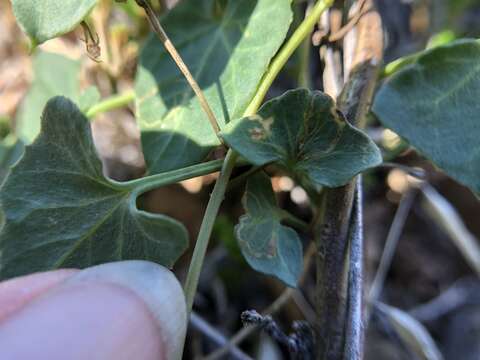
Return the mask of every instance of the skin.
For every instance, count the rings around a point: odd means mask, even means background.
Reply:
[[[128,288],[99,279],[78,283],[66,281],[78,270],[60,270],[21,277],[0,283],[0,359],[9,360],[37,359],[41,360],[80,359],[126,359],[154,360],[165,359],[165,348],[160,336],[162,329],[154,319],[146,304],[141,298]]]

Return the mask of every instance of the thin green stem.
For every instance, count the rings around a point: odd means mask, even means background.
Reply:
[[[319,20],[323,12],[333,4],[334,0],[319,0],[314,6],[308,15],[296,30],[274,59],[270,65],[269,68],[264,76],[255,96],[246,111],[247,116],[255,114],[257,110],[260,106],[273,82],[288,60],[303,41],[312,31],[315,25]]]
[[[417,61],[419,57],[423,55],[427,51],[434,48],[445,45],[455,40],[455,34],[448,31],[444,31],[434,36],[429,42],[426,49],[397,59],[387,64],[383,69],[379,75],[380,79],[386,78],[392,75],[407,66]]]
[[[186,297],[188,313],[190,313],[192,309],[199,278],[214,223],[217,216],[222,201],[223,201],[230,177],[238,156],[231,148],[227,154],[224,164],[214,188],[203,219],[188,272],[184,289]],[[264,77],[254,98],[245,111],[244,116],[249,116],[255,114],[261,105],[268,90],[275,79],[289,58],[303,41],[310,33],[323,12],[332,5],[333,0],[321,0],[317,2],[312,11],[299,26],[290,39],[274,59],[269,69]]]
[[[116,109],[126,106],[135,99],[135,94],[133,90],[131,90],[124,93],[112,96],[91,107],[86,114],[87,118],[92,118],[101,113],[107,112]]]
[[[399,58],[387,64],[379,74],[379,78],[382,79],[386,78],[392,75],[407,66],[413,63],[418,59],[421,54],[422,53],[414,53],[414,54]]]
[[[139,194],[164,186],[175,183],[192,178],[209,174],[221,170],[225,160],[221,159],[207,162],[175,170],[159,174],[148,176],[130,181],[126,182],[118,182],[111,180],[109,181],[117,188],[129,191],[135,190]]]
[[[194,298],[197,288],[200,274],[203,264],[209,241],[213,227],[215,221],[226,190],[232,172],[238,156],[234,151],[229,150],[227,154],[219,177],[212,192],[201,226],[190,265],[184,289],[187,303],[187,308],[189,313],[191,312],[193,305]]]

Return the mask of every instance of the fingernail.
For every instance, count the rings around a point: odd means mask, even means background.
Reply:
[[[77,273],[66,281],[64,285],[86,282],[102,282],[114,284],[129,289],[145,303],[150,311],[160,330],[162,341],[166,346],[167,359],[175,360],[181,358],[187,325],[187,315],[185,298],[181,285],[171,271],[164,267],[148,261],[134,260],[108,263],[88,268]]]

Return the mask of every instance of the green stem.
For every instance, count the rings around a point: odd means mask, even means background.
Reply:
[[[90,119],[101,113],[107,112],[116,109],[123,107],[127,105],[135,99],[135,94],[133,89],[122,94],[114,95],[108,98],[93,106],[87,111],[86,116]]]
[[[392,75],[402,69],[406,66],[411,64],[417,61],[419,57],[423,55],[427,51],[434,48],[445,45],[455,40],[455,34],[448,31],[444,31],[433,36],[430,40],[425,50],[414,53],[397,59],[387,64],[379,75],[380,79],[383,79]]]
[[[230,149],[227,154],[219,177],[216,182],[204,216],[198,236],[188,273],[184,289],[187,303],[187,309],[190,314],[193,306],[194,297],[197,289],[200,274],[203,264],[209,241],[211,234],[219,209],[224,197],[230,177],[236,162],[238,155]]]
[[[227,154],[224,164],[219,177],[216,183],[207,207],[197,239],[184,288],[187,304],[187,309],[189,313],[191,312],[198,283],[206,252],[213,227],[216,218],[222,201],[223,201],[230,177],[238,155],[231,148]],[[267,92],[274,80],[290,57],[302,42],[310,33],[324,11],[333,4],[333,0],[319,0],[310,13],[299,26],[287,43],[273,60],[259,87],[255,96],[245,111],[244,116],[250,116],[256,113],[262,103]]]
[[[311,33],[315,25],[319,20],[323,12],[333,4],[334,0],[320,0],[315,5],[309,14],[300,25],[272,62],[263,78],[255,96],[247,109],[246,114],[247,116],[255,114],[257,109],[259,108],[273,82],[288,60],[295,51],[301,44],[306,37]]]
[[[225,160],[221,159],[207,162],[163,173],[155,175],[148,176],[130,181],[126,182],[119,182],[112,180],[109,181],[118,189],[130,191],[134,190],[139,194],[164,186],[188,179],[209,174],[221,170]]]
[[[402,57],[391,62],[386,65],[379,75],[379,78],[382,79],[386,78],[392,75],[407,66],[413,63],[418,59],[421,54],[422,53],[414,53],[414,54],[403,57]]]

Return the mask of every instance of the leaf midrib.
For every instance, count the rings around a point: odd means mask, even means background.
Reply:
[[[124,202],[128,197],[130,193],[125,193],[127,194],[121,197],[116,205],[112,207],[112,209],[91,228],[87,233],[77,240],[70,250],[69,250],[62,256],[59,259],[53,266],[53,268],[57,268],[63,264],[68,258],[71,255],[88,239],[109,219]]]

